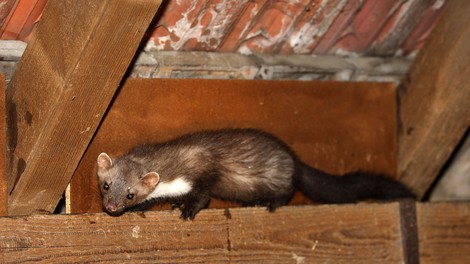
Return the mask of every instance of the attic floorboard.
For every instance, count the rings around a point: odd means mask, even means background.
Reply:
[[[470,203],[365,203],[341,205],[288,206],[280,208],[273,213],[269,213],[263,208],[206,209],[200,212],[194,221],[179,220],[179,211],[166,211],[135,213],[127,213],[119,217],[112,217],[103,213],[72,215],[38,215],[19,217],[0,217],[0,262],[5,263],[22,263],[33,261],[52,263],[61,262],[87,262],[166,263],[347,263],[432,263],[470,263]],[[413,259],[403,257],[410,248],[419,256]],[[408,244],[413,240],[406,237],[411,234],[419,244]],[[412,210],[417,214],[411,219],[405,219]]]
[[[265,208],[211,209],[201,211],[193,222],[179,219],[179,211],[168,211],[137,213],[128,213],[118,217],[112,217],[102,213],[78,215],[41,215],[22,217],[0,218],[0,253],[4,263],[21,263],[29,261],[68,262],[111,262],[115,261],[165,263],[303,263],[324,263],[332,261],[336,263],[403,263],[399,203],[389,204],[368,204],[333,206],[309,206],[283,207],[273,213],[266,212]]]

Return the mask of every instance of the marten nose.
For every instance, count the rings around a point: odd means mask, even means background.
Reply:
[[[117,207],[115,204],[110,203],[106,205],[106,210],[109,212],[116,212],[118,208]]]

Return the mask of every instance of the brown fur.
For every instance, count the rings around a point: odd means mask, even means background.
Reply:
[[[334,203],[355,202],[362,198],[387,199],[410,198],[415,197],[407,188],[390,178],[360,173],[353,173],[340,177],[327,174],[303,164],[290,149],[287,145],[269,133],[253,129],[225,129],[214,131],[205,131],[189,134],[164,143],[144,145],[136,147],[123,156],[112,159],[103,152],[98,158],[98,176],[104,207],[110,214],[121,214],[127,209],[150,200],[167,199],[179,205],[184,219],[191,219],[203,208],[207,205],[211,197],[240,202],[246,205],[265,204],[271,211],[289,202],[296,186],[314,201],[325,203]]]
[[[290,198],[294,189],[292,176],[295,170],[295,160],[288,147],[269,134],[258,130],[248,129],[229,129],[231,130],[208,131],[189,134],[164,143],[138,146],[122,156],[112,160],[113,165],[108,167],[99,166],[98,175],[105,208],[111,203],[119,208],[115,213],[121,213],[127,208],[143,202],[145,198],[153,189],[143,188],[140,183],[142,175],[151,171],[157,172],[160,177],[160,182],[170,182],[177,178],[182,178],[191,183],[193,188],[192,193],[183,197],[171,197],[188,207],[193,207],[185,201],[189,197],[195,200],[201,200],[192,196],[202,196],[204,201],[197,201],[198,207],[205,206],[211,196],[227,200],[237,201],[249,204],[256,203],[269,204],[273,209],[278,206],[278,200],[282,200],[283,205]],[[125,198],[129,191],[129,185],[136,199],[132,202]],[[109,184],[110,190],[103,190],[105,181]],[[194,217],[192,211],[188,217]]]

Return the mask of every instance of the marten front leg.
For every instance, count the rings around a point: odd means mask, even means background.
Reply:
[[[207,192],[192,192],[186,196],[183,203],[180,207],[181,212],[182,212],[180,217],[184,220],[193,220],[198,212],[209,204],[210,200],[210,194]]]

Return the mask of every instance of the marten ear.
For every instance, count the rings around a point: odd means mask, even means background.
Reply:
[[[150,172],[146,174],[140,179],[140,182],[144,185],[150,190],[156,189],[155,188],[159,181],[159,174],[155,172]]]
[[[98,169],[101,170],[105,170],[109,169],[112,165],[112,161],[110,157],[105,153],[101,153],[98,157],[97,159]]]

